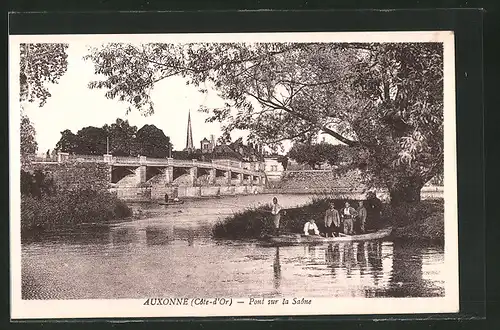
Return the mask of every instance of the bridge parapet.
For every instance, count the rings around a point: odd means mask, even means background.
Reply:
[[[58,157],[58,162],[70,162],[74,161],[79,162],[104,162],[114,166],[150,166],[167,167],[171,166],[176,167],[183,167],[188,168],[199,167],[209,169],[215,169],[226,172],[231,171],[247,175],[253,175],[258,176],[263,175],[263,168],[259,162],[241,162],[230,160],[214,160],[210,162],[202,162],[195,160],[183,160],[168,158],[149,158],[144,156],[134,157],[130,157],[106,155],[101,156],[93,155],[71,155],[64,153],[64,157]]]

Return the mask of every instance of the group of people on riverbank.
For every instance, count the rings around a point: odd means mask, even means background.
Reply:
[[[303,230],[303,235],[321,235],[327,237],[337,237],[342,234],[349,235],[361,234],[366,232],[366,224],[368,213],[363,201],[358,201],[358,205],[357,209],[351,206],[349,202],[345,202],[344,207],[339,210],[336,209],[333,202],[329,204],[329,208],[325,211],[323,220],[324,222],[320,232],[318,227],[314,218],[309,219],[304,225]],[[281,215],[286,214],[286,210],[279,205],[276,197],[274,196],[271,211],[275,231],[275,235],[279,235],[280,229],[280,223]],[[380,206],[376,202],[375,205],[371,205],[371,213],[373,218],[380,216]],[[378,198],[371,196],[379,202]]]
[[[324,218],[324,231],[322,234],[326,237],[338,237],[342,233],[348,235],[360,234],[365,232],[365,226],[367,215],[367,211],[363,204],[363,201],[358,201],[358,210],[352,207],[349,202],[346,202],[344,207],[339,212],[335,207],[334,203],[330,203],[330,208],[326,210]],[[320,233],[314,219],[310,219],[304,226],[304,235],[320,235]]]

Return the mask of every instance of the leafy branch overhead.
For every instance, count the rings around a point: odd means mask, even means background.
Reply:
[[[128,102],[131,110],[136,109],[145,114],[154,113],[154,104],[150,94],[157,82],[177,74],[204,92],[214,88],[226,104],[220,108],[203,108],[208,114],[207,120],[221,122],[225,135],[236,129],[250,130],[249,139],[274,146],[285,140],[304,142],[311,141],[321,130],[347,145],[364,149],[368,154],[367,169],[386,183],[389,189],[401,195],[415,194],[404,189],[418,191],[425,182],[443,169],[443,49],[440,43],[258,43],[161,44],[155,43],[136,45],[114,43],[90,50],[87,59],[93,62],[96,72],[102,79],[91,82],[88,87],[106,89],[106,97]]]
[[[39,106],[44,106],[51,94],[48,88],[47,84],[56,84],[59,80],[67,71],[67,52],[68,44],[56,43],[31,43],[20,45],[20,101],[39,102]]]

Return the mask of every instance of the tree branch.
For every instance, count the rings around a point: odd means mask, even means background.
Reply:
[[[268,142],[269,144],[273,144],[281,142],[287,140],[291,140],[300,136],[313,130],[313,127],[311,127],[307,129],[303,131],[302,131],[295,135],[281,138],[280,139]]]
[[[349,146],[356,146],[360,144],[358,141],[354,141],[346,138],[334,131],[323,125],[318,124],[315,120],[311,120],[311,119],[296,112],[289,108],[280,105],[273,102],[269,100],[265,100],[251,93],[247,92],[247,94],[255,98],[260,102],[266,105],[276,109],[280,109],[290,114],[306,121],[310,123],[313,127],[318,128],[322,130],[326,133],[329,134],[337,139],[342,142]]]
[[[334,131],[325,126],[323,126],[322,129],[324,132],[334,137],[340,141],[351,147],[356,146],[360,144],[358,141],[354,141],[346,138]]]
[[[299,85],[305,87],[311,87],[324,85],[331,84],[336,82],[336,80],[333,80],[315,83],[308,83],[291,80],[281,80],[276,83],[286,83],[294,85]]]

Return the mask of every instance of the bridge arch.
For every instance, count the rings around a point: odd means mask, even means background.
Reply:
[[[113,166],[111,170],[111,183],[117,183],[123,179],[128,176],[135,176],[135,172],[138,167],[138,166],[133,167],[117,166]]]
[[[158,175],[164,175],[165,171],[165,167],[157,167],[150,166],[146,167],[146,182],[150,181],[152,179]]]

